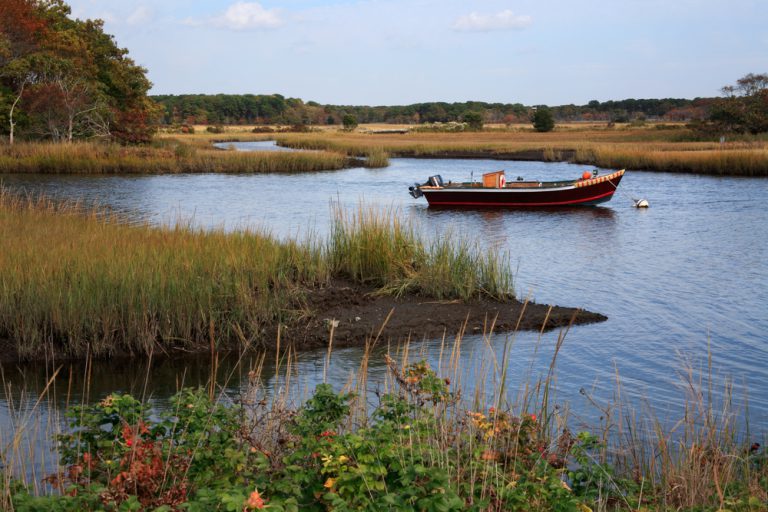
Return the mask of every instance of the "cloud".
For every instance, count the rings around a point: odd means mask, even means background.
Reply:
[[[213,25],[222,28],[234,30],[246,30],[275,28],[283,24],[277,9],[266,9],[256,2],[238,2],[229,6],[223,14],[210,20]]]
[[[531,25],[533,20],[531,16],[525,15],[516,15],[512,10],[504,10],[495,14],[486,15],[473,12],[457,19],[453,26],[454,29],[460,31],[470,31],[481,32],[511,30],[521,30]]]
[[[126,19],[126,23],[129,25],[138,25],[146,22],[150,20],[152,16],[152,10],[142,5],[132,12]]]

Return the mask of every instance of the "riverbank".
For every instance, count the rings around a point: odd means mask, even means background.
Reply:
[[[17,143],[12,146],[0,145],[0,173],[89,174],[168,174],[193,173],[276,173],[325,171],[360,165],[360,161],[332,151],[293,152],[244,152],[220,150],[208,145],[199,145],[172,139],[162,139],[150,146],[122,146],[114,144],[91,142],[78,142],[70,144],[42,143]]]
[[[514,298],[513,279],[507,258],[493,251],[482,252],[467,241],[446,239],[428,244],[392,212],[335,210],[333,229],[327,240],[279,241],[262,232],[201,231],[182,226],[173,228],[130,225],[108,211],[86,210],[76,204],[56,204],[44,198],[26,200],[0,190],[0,235],[5,246],[0,257],[0,334],[6,359],[102,357],[236,349],[269,345],[279,325],[296,337],[284,336],[284,341],[303,349],[323,345],[330,339],[330,326],[339,321],[336,338],[339,343],[362,343],[366,335],[381,328],[390,310],[395,310],[386,329],[391,338],[434,336],[457,330],[467,320],[470,330],[496,320],[497,330],[515,327],[522,305]],[[568,324],[576,312],[570,308],[528,306],[521,325],[536,329]],[[605,320],[599,315],[585,312],[574,317],[575,324]]]

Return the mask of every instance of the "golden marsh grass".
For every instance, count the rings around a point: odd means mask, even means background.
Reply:
[[[394,157],[493,157],[572,161],[611,168],[729,175],[768,176],[768,143],[761,139],[727,142],[723,144],[716,142],[679,141],[693,135],[686,129],[593,129],[583,128],[542,133],[527,131],[492,131],[457,133],[427,133],[385,134],[334,132],[302,134],[281,134],[274,136],[280,144],[296,148],[337,151],[352,155],[363,155],[375,148]]]
[[[417,293],[433,297],[466,298],[474,296],[504,297],[511,292],[511,272],[504,259],[494,253],[482,253],[467,242],[450,240],[431,245],[421,239],[407,223],[401,223],[394,212],[377,213],[361,207],[352,217],[336,211],[333,234],[326,241],[279,241],[259,231],[226,232],[222,230],[204,231],[185,227],[154,227],[147,225],[128,225],[106,212],[69,205],[57,205],[45,199],[21,199],[0,188],[0,237],[4,244],[0,256],[0,338],[10,340],[22,356],[33,357],[49,350],[80,356],[84,354],[147,353],[153,351],[194,350],[209,346],[214,335],[231,347],[258,339],[265,327],[295,321],[306,313],[299,305],[306,289],[326,284],[333,275],[380,287],[382,293]]]
[[[90,173],[94,174],[107,173],[255,173],[306,172],[341,169],[346,165],[347,159],[344,154],[324,151],[310,152],[240,152],[215,149],[206,144],[202,146],[173,140],[163,140],[161,144],[148,147],[128,147],[110,144],[81,142],[72,144],[30,143],[0,146],[0,173]]]

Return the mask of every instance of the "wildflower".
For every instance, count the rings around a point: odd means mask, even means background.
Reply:
[[[336,479],[332,478],[328,478],[324,484],[323,484],[325,488],[332,489],[335,484]]]
[[[249,496],[245,504],[247,509],[265,509],[265,503],[258,490],[256,488]]]
[[[328,430],[328,431],[321,432],[320,437],[328,438],[326,437],[332,437],[336,435],[337,434],[333,431]]]
[[[343,464],[349,461],[349,459],[347,456],[343,455],[342,455],[338,457],[338,461],[342,464]]]
[[[331,455],[323,455],[322,458],[322,462],[324,466],[326,466],[332,462],[333,458],[333,456]]]
[[[538,417],[534,414],[531,414],[530,417],[531,421],[536,422],[537,418]]]

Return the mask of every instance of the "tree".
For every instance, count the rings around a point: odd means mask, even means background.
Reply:
[[[33,80],[35,73],[28,58],[38,49],[38,40],[46,34],[47,23],[38,16],[33,3],[27,0],[4,0],[0,4],[0,85],[10,91],[11,101],[7,102],[8,113],[9,143],[14,144],[15,130],[17,123],[15,115],[27,87]]]
[[[740,133],[747,132],[753,134],[768,132],[768,74],[756,74],[750,73],[737,80],[736,84],[723,87],[721,91],[724,96],[713,103],[710,107],[709,120],[716,130]]]
[[[533,125],[536,131],[541,132],[548,132],[553,130],[555,125],[553,114],[547,106],[539,106],[533,114]]]
[[[357,119],[354,115],[350,114],[345,114],[342,119],[342,122],[345,130],[351,130],[355,129],[358,125]]]
[[[477,112],[468,112],[463,115],[463,120],[468,126],[469,130],[480,131],[483,129],[483,117],[481,113]]]
[[[70,18],[71,10],[63,0],[1,0],[0,5],[0,91],[14,99],[1,102],[6,113],[9,141],[13,142],[17,129],[17,114],[23,114],[24,130],[18,134],[30,137],[49,137],[55,140],[70,141],[79,137],[110,136],[122,141],[121,134],[132,133],[132,140],[148,141],[154,129],[149,123],[157,113],[157,106],[146,96],[151,84],[146,77],[146,71],[127,57],[127,50],[118,47],[111,35],[104,33],[101,20],[75,20]]]

